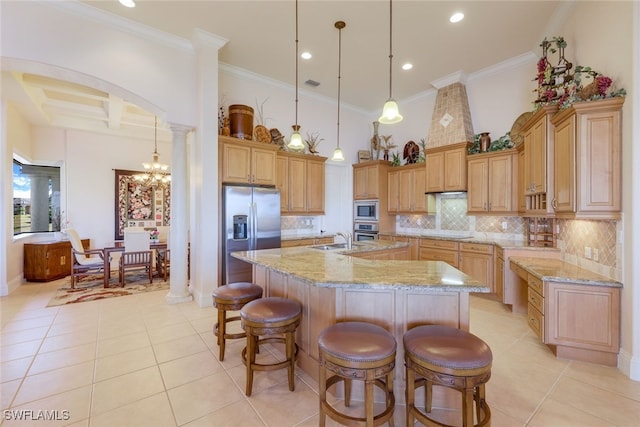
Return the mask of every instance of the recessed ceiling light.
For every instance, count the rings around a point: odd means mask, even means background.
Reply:
[[[306,51],[302,53],[301,56],[304,59],[310,59],[312,58],[312,54],[309,52]]]
[[[121,4],[126,7],[132,8],[135,7],[135,1],[133,0],[119,0],[120,4]]]
[[[459,22],[464,18],[464,14],[461,12],[456,12],[449,19],[451,23],[455,23]]]
[[[405,70],[409,70],[413,68],[413,65],[410,63],[406,63],[402,65],[402,69]]]

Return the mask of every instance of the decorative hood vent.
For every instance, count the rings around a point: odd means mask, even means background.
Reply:
[[[438,88],[432,119],[427,142],[427,148],[431,148],[464,142],[468,142],[472,143],[474,140],[473,129],[466,89],[462,83],[456,82],[443,87]],[[433,86],[438,87],[436,83],[432,83]]]

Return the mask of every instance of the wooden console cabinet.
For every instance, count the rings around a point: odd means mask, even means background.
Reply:
[[[46,242],[37,242],[24,244],[24,276],[27,281],[40,282],[46,282],[65,277],[70,275],[72,262],[71,245],[69,241],[50,241]],[[89,239],[83,239],[82,244],[85,249],[89,249]]]

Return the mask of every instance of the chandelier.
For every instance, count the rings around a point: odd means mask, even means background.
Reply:
[[[159,188],[164,188],[171,182],[171,176],[169,172],[169,166],[160,162],[157,147],[157,117],[155,117],[154,150],[151,163],[143,162],[144,172],[133,176],[135,181],[139,183],[144,187]]]

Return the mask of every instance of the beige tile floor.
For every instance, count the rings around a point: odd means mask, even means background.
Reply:
[[[27,283],[7,297],[0,298],[1,318],[1,407],[15,409],[58,411],[58,418],[70,415],[69,421],[52,422],[11,420],[10,413],[2,412],[2,426],[50,425],[99,426],[230,426],[316,426],[318,422],[317,384],[298,370],[295,392],[288,392],[285,370],[257,373],[252,398],[244,395],[244,370],[239,357],[242,340],[228,344],[226,360],[218,362],[218,349],[211,331],[216,313],[215,308],[200,308],[194,303],[166,305],[164,291],[45,309],[58,283],[46,284]],[[487,397],[492,409],[494,426],[638,426],[640,418],[640,383],[631,381],[614,368],[556,359],[530,332],[523,316],[511,314],[502,304],[483,298],[472,297],[471,330],[489,343],[494,353],[492,377],[487,386]],[[400,409],[396,413],[396,426],[404,426],[404,413]],[[265,350],[260,357],[272,359],[275,355]]]

